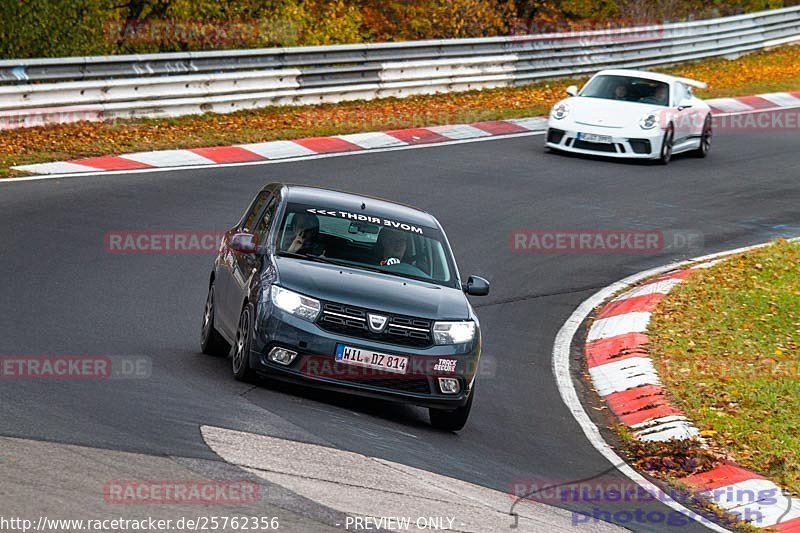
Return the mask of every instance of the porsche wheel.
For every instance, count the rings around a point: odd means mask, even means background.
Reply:
[[[705,119],[700,141],[700,145],[694,152],[695,157],[704,158],[709,154],[710,150],[713,133],[712,124],[712,119],[711,114],[708,114]]]
[[[673,153],[674,131],[673,125],[671,123],[665,132],[664,137],[662,142],[661,151],[659,159],[659,163],[663,165],[667,165],[670,161],[672,157]]]

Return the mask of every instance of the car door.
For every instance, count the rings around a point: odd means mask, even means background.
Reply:
[[[234,338],[241,309],[241,301],[239,284],[236,280],[240,275],[241,266],[237,256],[242,255],[232,250],[228,244],[232,235],[240,231],[250,231],[255,225],[264,208],[272,197],[271,191],[263,190],[255,197],[240,221],[235,227],[225,233],[221,244],[220,255],[215,271],[215,300],[214,304],[217,311],[216,318],[220,319],[215,323],[227,338]]]
[[[674,103],[676,111],[675,130],[674,144],[678,144],[694,138],[697,134],[697,130],[702,129],[702,121],[699,117],[699,111],[694,105],[683,109],[679,107],[681,103],[687,100],[693,103],[693,96],[689,87],[682,83],[676,81],[675,86],[675,98]],[[698,122],[701,124],[698,129]]]
[[[232,304],[234,312],[240,313],[244,302],[249,296],[254,277],[261,268],[266,256],[262,253],[250,254],[234,253],[233,260],[232,280],[234,299]],[[270,195],[265,205],[252,224],[252,227],[248,226],[245,231],[252,231],[258,236],[259,250],[264,251],[275,214],[277,210],[278,200],[274,195]]]

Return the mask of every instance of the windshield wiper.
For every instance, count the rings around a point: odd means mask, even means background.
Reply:
[[[315,256],[311,256],[294,252],[284,251],[279,251],[275,253],[280,256],[289,257],[311,261],[316,262],[330,264],[338,264],[331,261],[321,257]]]

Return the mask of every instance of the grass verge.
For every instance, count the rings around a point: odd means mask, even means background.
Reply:
[[[795,495],[800,495],[800,347],[800,243],[781,240],[772,245],[737,256],[695,274],[670,293],[660,304],[649,326],[650,346],[660,377],[677,403],[702,430],[716,448],[726,450],[737,463],[762,474],[791,491]]]
[[[586,79],[552,81],[521,87],[365,101],[328,105],[293,107],[272,107],[223,115],[213,114],[165,119],[146,119],[93,123],[80,123],[3,131],[0,135],[0,178],[19,173],[8,168],[17,165],[139,151],[224,145],[306,137],[502,119],[544,115],[555,102],[564,96],[563,88],[573,83],[581,85]],[[800,89],[800,64],[797,60],[798,47],[783,47],[774,50],[754,53],[733,61],[715,59],[661,70],[667,72],[700,79],[709,83],[709,90],[698,92],[699,97],[707,98]]]

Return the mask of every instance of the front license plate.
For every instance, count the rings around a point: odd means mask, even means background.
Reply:
[[[578,133],[577,138],[584,141],[589,142],[607,144],[611,144],[612,140],[611,136],[593,134],[589,133]]]
[[[335,358],[337,362],[358,366],[386,371],[391,373],[406,374],[408,363],[408,357],[387,354],[338,344],[337,346]]]

